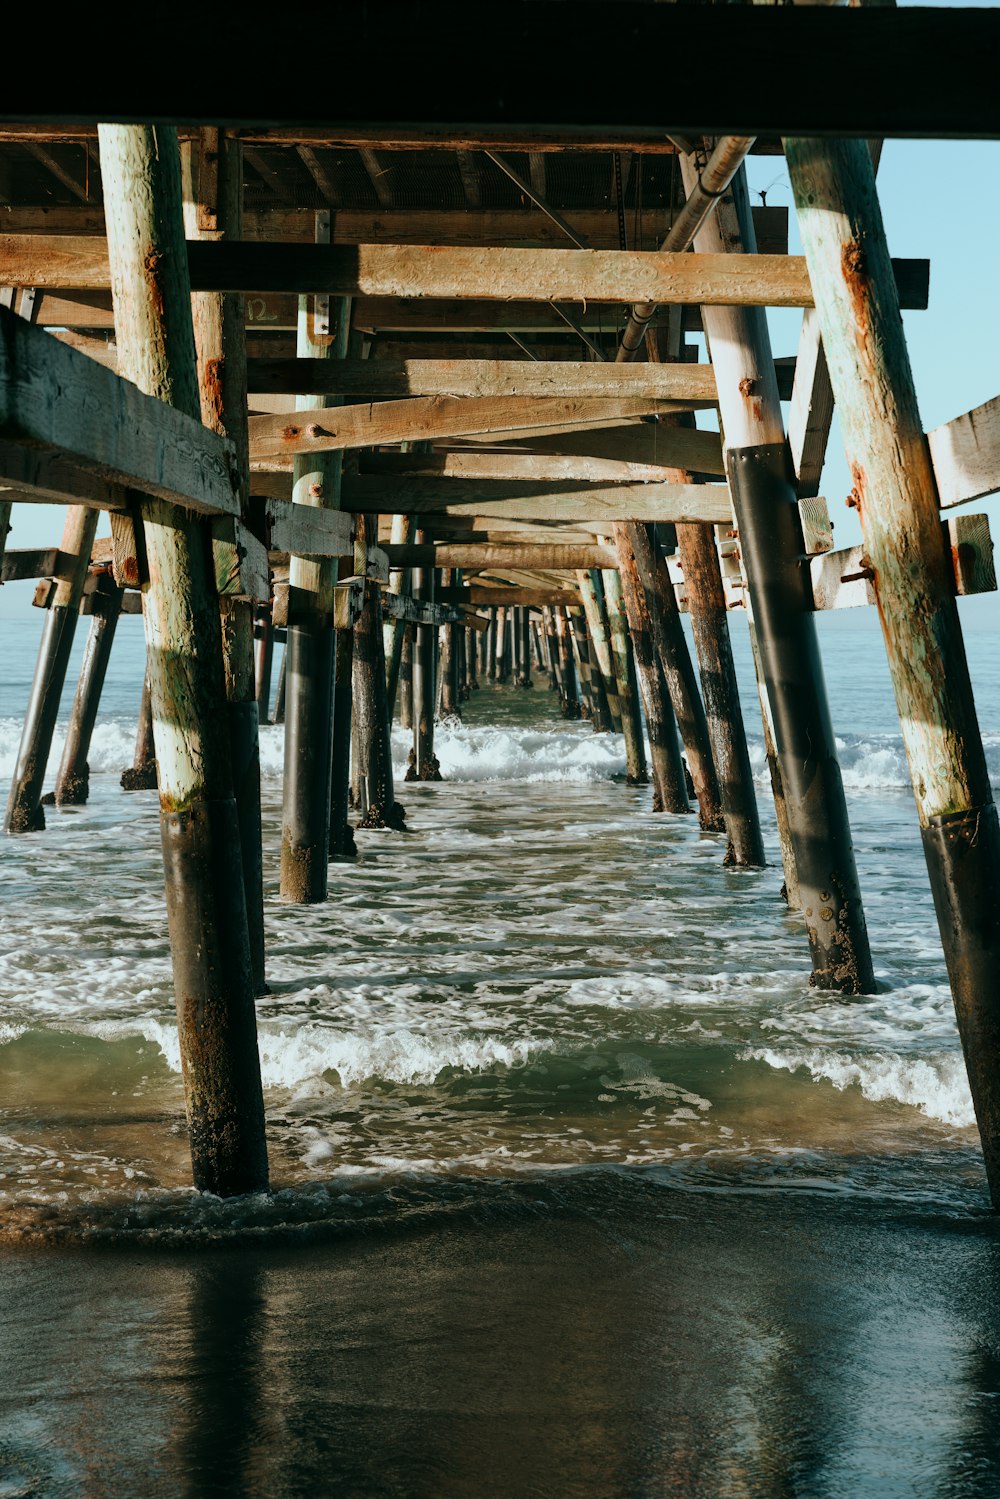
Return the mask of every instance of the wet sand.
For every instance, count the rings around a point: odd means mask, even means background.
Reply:
[[[884,1206],[802,1192],[691,1193],[624,1171],[587,1173],[548,1181],[478,1184],[423,1213],[398,1200],[388,1227],[330,1242],[303,1242],[191,1252],[6,1252],[0,1263],[0,1292],[7,1310],[0,1349],[0,1495],[20,1495],[436,1496],[768,1496],[987,1496],[1000,1492],[1000,1326],[1000,1236],[991,1216],[887,1215]]]

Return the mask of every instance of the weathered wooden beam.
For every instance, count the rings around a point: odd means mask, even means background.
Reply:
[[[873,605],[877,602],[874,571],[863,544],[810,558],[810,571],[815,609],[824,610]],[[997,586],[988,516],[984,515],[963,515],[948,518],[942,525],[951,566],[953,591],[957,597],[995,591]]]
[[[522,544],[501,544],[487,543],[472,545],[460,543],[417,546],[390,546],[386,548],[390,565],[394,567],[427,566],[468,570],[489,567],[510,567],[553,570],[557,571],[617,566],[615,548],[596,545],[565,545],[537,542],[526,542]]]
[[[254,499],[252,511],[254,529],[261,538],[269,551],[285,552],[309,558],[349,556],[353,550],[351,516],[344,512],[296,504],[274,498]]]
[[[644,423],[614,426],[589,432],[529,436],[514,443],[508,440],[495,446],[494,453],[529,452],[537,456],[541,454],[599,458],[620,463],[635,463],[684,469],[690,472],[720,476],[726,473],[719,432]]]
[[[31,579],[69,576],[75,562],[75,558],[55,547],[42,549],[6,549],[2,564],[2,583]]]
[[[539,608],[563,604],[568,601],[572,602],[576,595],[575,589],[521,585],[510,586],[473,583],[439,589],[438,602],[444,604],[470,605],[480,607],[526,606]]]
[[[291,359],[253,359],[248,366],[249,392],[334,394],[378,400],[400,396],[511,397],[628,398],[715,401],[716,394],[714,371],[711,365],[684,364],[624,364],[566,361],[549,362],[520,360],[493,361],[469,359],[346,360],[335,365],[325,360]]]
[[[478,452],[470,449],[425,455],[383,453],[363,454],[360,465],[361,476],[428,477],[446,481],[441,487],[445,494],[449,493],[451,479],[581,484],[650,483],[676,482],[676,464],[650,464],[572,454],[545,454],[523,453],[504,448],[500,451]],[[642,366],[622,365],[627,369]]]
[[[54,462],[68,483],[72,469],[82,470],[80,499],[86,499],[95,481],[129,487],[205,514],[240,514],[240,498],[232,476],[233,449],[229,442],[204,428],[201,422],[155,398],[7,310],[0,307],[0,438],[4,444],[26,445],[29,451],[21,460],[21,473],[9,477],[25,486],[32,467]]]
[[[536,426],[560,426],[579,421],[612,420],[689,408],[691,404],[643,399],[583,400],[548,397],[501,397],[493,398],[429,396],[336,408],[314,416],[279,414],[258,415],[250,419],[251,451],[252,458],[326,452],[373,445],[438,439],[480,433],[506,433]]]
[[[941,508],[948,508],[992,493],[1000,489],[1000,397],[996,397],[928,433],[928,440]]]
[[[192,288],[196,291],[305,294],[311,289],[335,296],[414,297],[508,301],[629,304],[634,303],[810,307],[814,301],[805,262],[800,256],[701,254],[512,247],[436,247],[380,243],[352,246],[220,241],[188,243]],[[0,234],[0,256],[5,284],[65,290],[104,290],[109,284],[106,248],[91,236],[23,236]],[[925,260],[900,260],[893,263],[904,305],[926,306],[930,264]]]
[[[470,485],[464,496],[451,500],[447,491],[432,480],[408,480],[403,503],[407,511],[424,515],[471,516],[478,530],[478,520],[496,519],[565,522],[630,520],[671,523],[694,520],[716,523],[732,523],[732,512],[728,488],[724,485],[629,484],[577,486],[518,485],[498,480],[496,485],[508,498],[491,499],[488,481],[448,481],[458,486]],[[359,476],[344,483],[343,508],[360,513],[387,511],[387,486],[396,482]],[[521,495],[510,494],[517,488]]]

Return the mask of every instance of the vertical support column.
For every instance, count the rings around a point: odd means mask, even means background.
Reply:
[[[700,826],[706,831],[719,832],[724,830],[721,799],[712,753],[705,710],[700,695],[666,559],[651,527],[630,523],[615,525],[615,536],[620,552],[633,566],[637,586],[645,595],[647,616],[684,748],[699,809]]]
[[[499,606],[495,612],[495,633],[492,674],[492,680],[499,685],[504,679],[504,658],[506,646],[506,624],[508,611],[505,606]]]
[[[57,581],[47,610],[21,740],[16,768],[9,792],[4,829],[9,834],[44,830],[45,816],[41,804],[42,791],[77,622],[78,613],[100,512],[95,508],[74,505],[67,512],[60,549],[74,559],[68,575]]]
[[[356,858],[357,851],[353,827],[350,821],[351,762],[353,714],[353,685],[354,629],[350,627],[335,630],[335,668],[332,703],[333,731],[330,774],[329,858]],[[345,575],[350,564],[344,561]]]
[[[144,674],[133,761],[133,765],[123,770],[121,777],[122,789],[128,791],[157,788],[157,779],[149,673]]]
[[[386,616],[383,628],[384,639],[383,646],[386,665],[386,690],[390,725],[394,719],[407,626],[407,622],[401,618]],[[414,532],[414,521],[411,515],[393,514],[391,524],[391,545],[410,545]],[[411,568],[390,571],[390,591],[397,596],[408,596],[411,591]]]
[[[520,606],[515,606],[511,611],[511,628],[513,673],[515,686],[521,686],[523,674],[522,659],[522,642],[521,622],[522,610]]]
[[[108,576],[98,581],[104,585],[92,595],[93,612],[83,661],[71,712],[65,745],[55,788],[56,805],[84,805],[89,797],[89,750],[118,620],[121,610],[122,592]]]
[[[564,606],[556,606],[553,611],[558,645],[562,716],[568,719],[580,719],[581,713],[576,672],[574,663],[567,611]]]
[[[921,828],[922,839],[985,1158],[993,1204],[1000,1209],[1000,833],[978,723],[928,445],[923,432],[869,151],[863,141],[792,139],[784,145],[837,408],[854,480],[854,496],[874,585]]]
[[[600,570],[580,571],[577,576],[588,628],[598,668],[602,678],[613,732],[622,733],[622,720],[620,698],[611,650],[601,575]]]
[[[591,674],[585,636],[578,627],[578,620],[582,622],[583,614],[582,608],[578,610],[574,607],[566,606],[565,612],[568,624],[568,631],[579,691],[581,715],[594,723],[597,711],[592,691]]]
[[[219,607],[205,523],[167,502],[151,500],[140,505],[149,574],[143,601],[159,780],[168,917],[195,1186],[225,1196],[267,1189],[267,1161],[254,1003],[254,987],[227,721]],[[181,175],[176,131],[170,126],[99,126],[99,133],[119,373],[200,421],[200,408],[182,208]]]
[[[702,313],[716,375],[730,482],[763,673],[772,712],[776,746],[812,961],[812,983],[852,994],[873,992],[874,978],[843,788],[816,637],[808,570],[803,564],[804,546],[764,308],[705,306]],[[755,242],[744,168],[740,168],[725,199],[694,240],[698,252],[754,251]],[[694,157],[682,156],[682,172],[689,191],[698,173]]]
[[[271,721],[269,716],[274,647],[274,632],[269,608],[258,610],[255,628],[256,651],[255,656],[255,698],[258,714],[258,723],[266,725]]]
[[[377,580],[369,579],[365,585],[364,605],[354,628],[353,679],[353,737],[357,759],[355,774],[362,817],[360,827],[405,830],[405,811],[395,798],[390,736],[380,590]],[[376,543],[378,532],[376,516],[359,516],[357,520],[359,535],[363,535],[365,548]]]
[[[279,668],[273,715],[273,724],[278,725],[283,724],[285,719],[285,701],[287,642],[287,633],[286,631],[282,652],[281,664]]]
[[[441,675],[440,722],[461,721],[458,640],[459,627],[457,623],[447,623],[441,627],[440,671]],[[442,588],[460,583],[461,574],[458,570],[442,570]]]
[[[259,993],[265,989],[263,878],[258,720],[254,663],[254,609],[261,600],[243,596],[220,598],[223,657],[234,789],[239,823],[243,879],[254,981]],[[233,293],[199,292],[192,297],[192,314],[199,379],[201,416],[205,425],[234,442],[244,521],[248,516],[249,466],[244,297]],[[237,136],[212,127],[186,148],[185,218],[188,237],[214,241],[242,239],[242,152]],[[212,522],[221,574],[229,570],[233,553],[231,520]]]
[[[550,691],[556,691],[562,700],[563,695],[562,666],[559,647],[555,608],[546,606],[543,610],[543,629],[547,651]]]
[[[399,716],[400,726],[405,729],[411,729],[413,725],[413,698],[412,685],[413,655],[415,636],[415,626],[410,622],[406,622],[404,627],[400,666],[399,703],[400,701]]]
[[[646,785],[648,780],[635,662],[625,617],[620,576],[617,570],[601,569],[601,575],[608,621],[611,657],[618,686],[619,702],[626,753],[626,780],[628,785]]]
[[[290,561],[286,662],[286,704],[281,883],[281,898],[288,902],[317,903],[327,899],[333,750],[334,676],[339,656],[333,613],[338,564],[336,559],[311,560],[293,556]],[[343,359],[347,352],[350,300],[303,297],[299,299],[297,352],[300,357]],[[339,509],[343,454],[337,451],[293,458],[293,502],[322,508]],[[340,397],[298,396],[296,410],[314,410],[341,404]],[[329,243],[330,219],[327,213],[317,215],[316,241]]]
[[[603,733],[612,731],[612,721],[603,678],[587,625],[586,613],[581,603],[570,608],[574,637],[582,667],[586,673],[587,690],[594,733]]]
[[[434,751],[434,725],[436,701],[436,624],[417,624],[413,658],[413,726],[414,740],[411,763],[407,771],[407,780],[441,780],[440,769]],[[414,568],[414,590],[417,597],[428,603],[434,603],[434,569],[429,567]],[[428,544],[431,539],[428,533],[418,528],[415,540],[418,546]]]
[[[645,710],[652,774],[654,812],[689,813],[690,808],[676,720],[660,656],[657,650],[652,616],[653,590],[646,585],[632,542],[633,534],[642,529],[634,523],[616,523],[614,528],[623,598]]]
[[[712,526],[703,524],[678,525],[677,530],[685,592],[698,662],[713,759],[717,772],[728,843],[726,862],[734,867],[757,867],[765,864],[763,843],[733,659],[724,589]]]
[[[519,685],[527,689],[532,688],[531,669],[531,652],[530,611],[528,606],[522,606],[520,612],[521,648],[521,680]]]

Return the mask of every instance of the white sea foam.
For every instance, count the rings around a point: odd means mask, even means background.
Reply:
[[[132,763],[136,730],[136,723],[113,719],[98,721],[94,731],[89,757],[90,769],[95,772],[111,771],[119,774],[124,767]],[[8,778],[13,775],[16,765],[22,726],[20,719],[0,718],[0,778]],[[49,760],[50,770],[53,776],[61,758],[65,740],[65,724],[60,722],[56,731]]]
[[[263,1024],[257,1032],[264,1086],[290,1089],[333,1072],[345,1087],[375,1078],[400,1084],[431,1085],[448,1070],[471,1074],[522,1065],[534,1055],[551,1049],[550,1041],[511,1039],[494,1034],[446,1034],[429,1038],[403,1026],[379,1031],[344,1031],[317,1025],[305,1025],[292,1030]],[[157,1044],[170,1070],[180,1073],[181,1065],[177,1027],[149,1016],[134,1023],[124,1022],[95,1028],[106,1040],[133,1034]]]
[[[815,1081],[827,1081],[841,1091],[851,1086],[859,1087],[864,1097],[873,1102],[896,1101],[916,1108],[929,1117],[955,1127],[970,1127],[976,1122],[963,1059],[959,1056],[938,1057],[934,1059],[906,1058],[890,1053],[859,1055],[817,1049],[784,1052],[768,1048],[747,1048],[740,1059],[761,1061],[775,1069],[793,1072],[806,1069]]]

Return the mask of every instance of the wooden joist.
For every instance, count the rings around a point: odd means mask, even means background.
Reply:
[[[94,503],[95,484],[127,487],[208,514],[240,514],[240,498],[234,482],[234,452],[232,444],[166,403],[142,394],[135,386],[7,310],[0,308],[0,480],[13,481],[26,493],[52,498],[51,481],[61,502]]]
[[[255,499],[252,503],[252,525],[269,550],[313,558],[351,555],[353,551],[352,532],[352,517],[345,512],[292,503],[281,499]]]
[[[590,421],[612,421],[676,410],[696,403],[674,403],[646,399],[584,400],[549,397],[440,397],[428,396],[305,412],[261,415],[249,419],[251,459],[289,454],[325,452],[377,445],[479,434],[508,433],[542,426],[549,428]]]
[[[438,591],[438,597],[443,603],[468,604],[480,607],[508,607],[512,606],[547,607],[576,602],[579,596],[577,587],[567,588],[521,585],[509,585],[497,584],[493,586],[473,583],[469,585],[445,586]]]
[[[363,360],[334,361],[304,358],[248,360],[248,392],[265,393],[337,395],[374,401],[392,397],[427,396],[492,398],[501,397],[547,397],[616,399],[632,397],[644,399],[714,401],[717,393],[712,365],[553,361],[453,359]]]
[[[814,304],[804,257],[557,249],[440,247],[381,243],[355,246],[221,241],[188,241],[192,290],[258,294],[279,293],[507,301],[627,304],[637,303],[806,307]],[[105,243],[90,236],[24,236],[0,235],[4,285],[102,291],[110,285]],[[925,260],[894,261],[902,306],[927,306],[929,263]]]
[[[870,605],[877,602],[874,575],[863,546],[859,545],[814,557],[809,561],[815,610],[823,610]],[[955,595],[962,596],[997,590],[997,585],[988,517],[984,515],[962,515],[948,518],[943,524],[952,565]]]
[[[1000,396],[929,432],[928,439],[941,507],[945,509],[992,493],[1000,489]]]
[[[443,494],[450,494],[452,480],[499,482],[599,484],[672,482],[672,470],[691,465],[669,462],[670,454],[707,456],[703,449],[711,449],[713,454],[719,443],[716,434],[697,432],[693,429],[665,428],[661,433],[667,453],[659,465],[571,454],[523,453],[507,449],[497,452],[456,451],[423,455],[411,454],[365,454],[361,460],[361,477],[375,476],[394,483],[401,479],[418,478],[441,481]],[[688,437],[699,438],[703,436],[716,441],[705,444],[685,442]]]
[[[614,547],[593,544],[573,545],[535,541],[526,541],[516,544],[483,543],[471,544],[457,542],[432,545],[390,545],[385,548],[391,566],[395,568],[418,567],[458,568],[468,571],[489,567],[508,567],[562,571],[569,570],[617,567],[617,554]]]
[[[692,521],[732,524],[732,512],[727,485],[652,484],[574,487],[570,486],[519,486],[521,495],[512,495],[507,485],[505,498],[491,499],[487,484],[472,484],[465,497],[452,499],[442,486],[427,480],[428,486],[419,496],[412,480],[404,503],[387,505],[387,481],[362,477],[345,480],[342,499],[343,509],[357,513],[384,513],[394,509],[421,515],[464,515],[474,517],[477,530],[486,518],[552,522],[611,521],[630,519],[652,522],[677,523]],[[467,481],[454,481],[455,486],[465,486]],[[425,523],[433,530],[432,520]]]
[[[721,476],[725,474],[721,440],[718,432],[657,425],[632,423],[583,433],[542,435],[538,434],[519,440],[515,446],[509,441],[497,445],[494,452],[530,452],[536,454],[560,454],[608,459],[619,462],[678,468],[693,473],[703,473]]]
[[[0,579],[3,583],[32,579],[70,577],[77,558],[54,547],[43,549],[5,549],[2,562],[2,573]]]
[[[509,245],[566,246],[565,236],[547,215],[534,208],[462,210],[430,208],[362,209],[338,208],[336,219],[336,241],[342,245],[373,243],[496,246]],[[4,206],[3,225],[5,232],[19,234],[104,235],[104,213],[100,204],[15,205]],[[243,211],[243,239],[252,241],[315,242],[315,210],[281,203]],[[573,227],[592,248],[617,249],[619,242],[618,213],[602,208],[572,209]],[[787,254],[788,212],[786,206],[756,206],[753,211],[758,251],[771,254]],[[671,216],[662,206],[651,204],[643,209],[643,226],[649,242],[661,242],[670,228]]]

